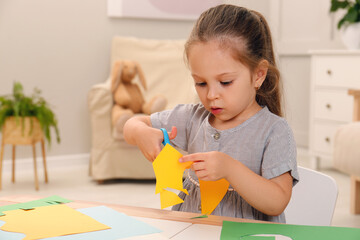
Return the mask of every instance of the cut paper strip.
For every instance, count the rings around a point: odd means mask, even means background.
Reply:
[[[169,144],[166,144],[160,153],[154,161],[153,166],[156,178],[156,184],[155,193],[164,193],[160,194],[161,202],[161,206],[172,206],[176,204],[184,202],[181,200],[180,202],[173,200],[175,199],[172,194],[163,191],[167,188],[175,189],[181,191],[187,194],[187,190],[183,188],[183,184],[182,180],[184,171],[187,168],[191,167],[192,162],[180,163],[178,159],[182,157],[182,154]]]
[[[178,204],[183,202],[183,200],[175,193],[170,191],[164,190],[163,189],[160,193],[161,207],[162,209]]]
[[[11,232],[23,233],[27,236],[22,240],[28,240],[39,239],[58,236],[72,234],[110,229],[109,227],[82,213],[81,213],[66,205],[56,205],[37,207],[31,210],[23,210],[19,209],[5,212],[6,215],[0,217],[0,221],[5,221],[5,224],[0,229]]]
[[[191,219],[204,218],[208,218],[208,215],[204,214],[206,215],[202,215],[190,218]]]
[[[131,217],[119,212],[105,206],[96,206],[98,207],[85,208],[76,210],[104,224],[108,225],[111,229],[100,231],[84,233],[70,235],[58,237],[48,238],[45,240],[100,240],[104,239],[109,240],[114,240],[137,236],[143,236],[144,234],[144,239],[148,239],[147,237],[153,234],[162,232],[162,231],[148,224]]]
[[[23,203],[14,204],[10,205],[2,206],[0,208],[0,216],[2,216],[4,215],[4,211],[7,211],[21,209],[26,210],[33,209],[36,207],[44,206],[48,206],[71,202],[72,201],[58,196],[56,195],[54,195],[52,196],[36,200]]]
[[[230,185],[228,181],[224,179],[219,179],[221,180],[213,181],[205,181],[199,180],[200,187],[201,203],[201,208],[202,214],[211,214],[224,197],[228,189],[229,185]]]
[[[243,223],[239,222],[223,221],[223,223],[220,240],[225,240],[242,239],[249,236],[258,237],[266,235],[267,236],[275,236],[275,240],[280,240],[281,238],[288,237],[288,239],[305,240],[337,240],[341,239],[352,240],[360,240],[360,228],[333,227],[325,226],[314,226],[298,225],[282,224],[260,223]]]

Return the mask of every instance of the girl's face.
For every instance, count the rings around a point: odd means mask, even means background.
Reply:
[[[233,58],[229,48],[219,48],[218,42],[214,41],[205,43],[201,43],[191,46],[188,56],[189,66],[194,80],[197,93],[202,103],[208,111],[212,113],[214,117],[209,118],[213,127],[221,130],[235,127],[248,119],[261,109],[255,99],[256,93],[256,87],[260,87],[266,76],[267,70],[267,65],[260,67],[252,74],[249,68],[237,60]]]

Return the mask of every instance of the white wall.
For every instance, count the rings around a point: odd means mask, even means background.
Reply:
[[[331,0],[304,0],[300,1],[296,0],[270,0],[269,13],[274,42],[280,62],[279,66],[283,77],[286,111],[286,117],[293,130],[295,137],[298,146],[308,147],[309,120],[310,76],[310,56],[309,51],[317,49],[344,49],[344,46],[340,40],[339,33],[336,27],[337,22],[342,13],[330,14],[329,12]]]
[[[110,44],[112,37],[116,35],[163,39],[172,39],[187,38],[194,21],[109,18],[106,13],[107,0],[0,0],[0,95],[10,93],[14,81],[21,81],[29,94],[35,86],[40,88],[58,117],[62,141],[59,145],[54,143],[47,151],[47,156],[52,156],[90,153],[90,126],[86,100],[88,90],[94,84],[104,81],[109,73]],[[310,56],[306,53],[309,49],[328,48],[343,48],[334,29],[335,21],[328,14],[330,0],[308,0],[301,1],[291,0],[242,0],[225,0],[224,2],[242,5],[262,12],[270,23],[274,37],[274,44],[279,53],[280,67],[283,77],[287,112],[286,116],[294,131],[299,146],[307,146],[309,107]],[[16,152],[18,158],[31,156],[29,148],[23,147]],[[6,147],[5,158],[10,158],[10,147]]]
[[[103,81],[108,77],[109,71],[110,45],[112,37],[116,35],[141,37],[146,38],[175,39],[187,37],[193,25],[193,21],[171,21],[111,18],[107,17],[107,1],[91,0],[0,0],[0,95],[10,93],[14,81],[20,81],[24,86],[26,93],[30,94],[33,88],[37,87],[41,89],[46,100],[50,103],[58,117],[61,136],[61,144],[52,144],[51,149],[47,149],[47,155],[61,155],[89,153],[90,145],[90,126],[86,100],[88,91],[92,85]],[[17,158],[32,156],[29,147],[20,147],[17,151]],[[10,158],[11,154],[10,147],[6,147],[5,159]]]

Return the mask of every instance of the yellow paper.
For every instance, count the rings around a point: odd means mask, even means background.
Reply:
[[[161,192],[160,193],[161,207],[162,209],[165,208],[178,204],[184,202],[176,193],[170,191],[164,190]]]
[[[200,185],[201,205],[202,214],[211,214],[223,198],[225,195],[228,189],[229,185],[230,185],[228,181],[224,179],[221,179],[217,181],[205,181],[199,180]]]
[[[22,240],[29,240],[47,238],[72,234],[82,233],[108,229],[111,228],[82,213],[79,212],[66,205],[52,205],[48,206],[37,207],[31,210],[21,210],[21,209],[3,212],[7,215],[0,217],[0,221],[5,221],[5,223],[0,229],[5,231],[23,233],[27,236]]]
[[[156,177],[156,184],[155,193],[160,193],[161,203],[161,208],[172,206],[177,204],[183,202],[180,198],[176,196],[177,198],[174,197],[175,193],[164,190],[167,188],[175,189],[183,192],[188,194],[186,189],[183,189],[183,183],[182,179],[183,175],[185,169],[191,166],[192,162],[179,163],[179,160],[182,156],[182,154],[169,144],[166,144],[165,146],[153,163],[153,166]]]

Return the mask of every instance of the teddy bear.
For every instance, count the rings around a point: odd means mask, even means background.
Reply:
[[[140,113],[149,115],[155,112],[164,110],[167,104],[167,101],[165,97],[161,95],[154,96],[148,101],[145,100],[138,84],[133,82],[137,75],[144,90],[146,91],[147,87],[143,71],[138,62],[130,60],[119,60],[114,63],[111,78],[111,91],[113,95],[114,104],[112,108],[112,125],[118,133],[122,133],[126,121],[133,116]]]

